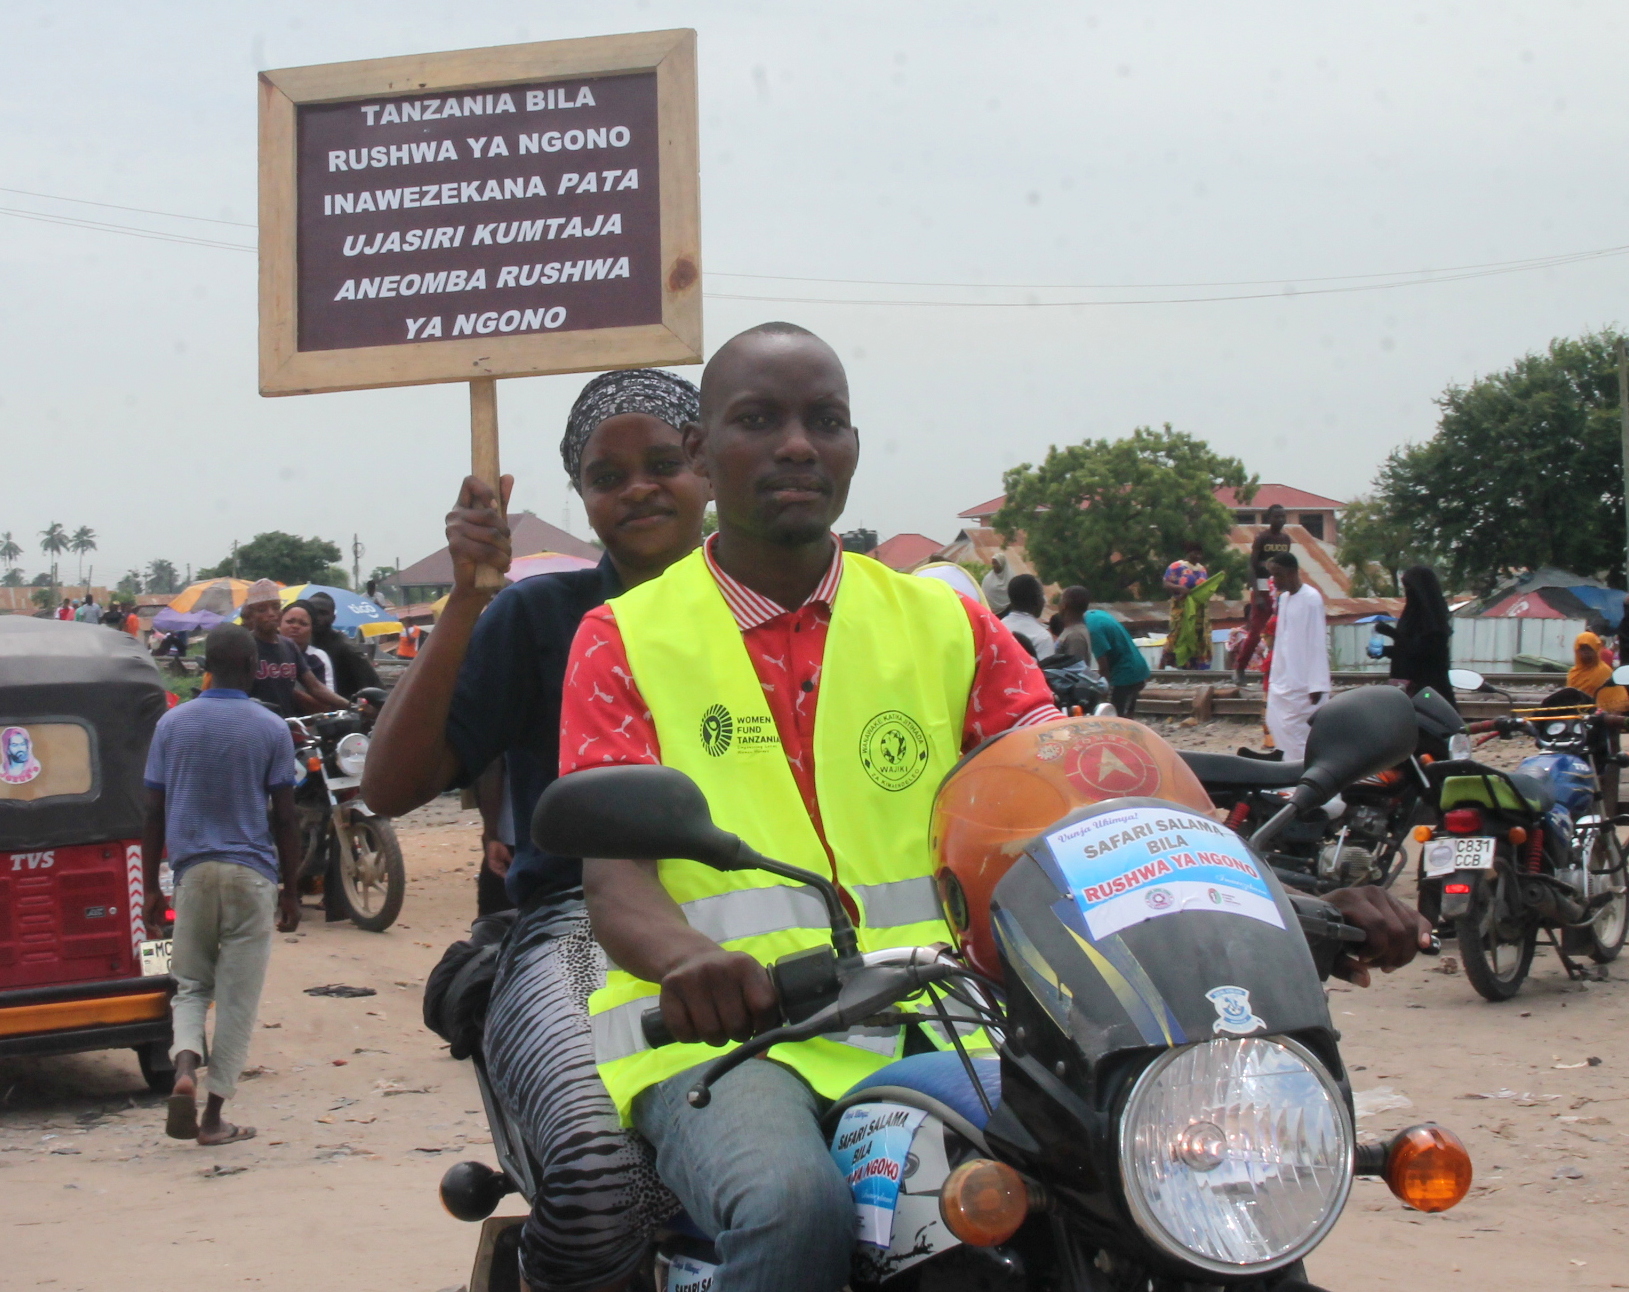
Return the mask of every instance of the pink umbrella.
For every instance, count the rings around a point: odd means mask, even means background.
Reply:
[[[597,562],[574,556],[555,552],[541,552],[526,556],[513,558],[506,575],[507,581],[514,582],[537,575],[565,571],[593,568]]]

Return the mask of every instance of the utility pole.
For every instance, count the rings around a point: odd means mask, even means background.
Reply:
[[[366,549],[359,541],[359,535],[353,532],[352,554],[353,558],[353,589],[360,591],[363,587],[360,572],[360,561]]]
[[[1626,555],[1625,574],[1629,578],[1629,344],[1622,337],[1617,341],[1618,387],[1620,401],[1622,453],[1625,488]]]
[[[234,538],[232,546],[232,576],[234,579],[238,578],[239,571],[238,562],[238,541]]]

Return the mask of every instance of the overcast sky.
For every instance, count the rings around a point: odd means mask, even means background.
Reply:
[[[999,493],[1001,470],[1063,444],[1169,421],[1272,479],[1346,499],[1363,492],[1388,450],[1432,433],[1435,395],[1551,340],[1622,320],[1625,257],[1377,291],[1314,292],[1324,279],[1520,260],[1628,245],[1623,134],[1629,111],[1622,5],[1536,0],[1530,4],[896,3],[505,3],[79,3],[8,0],[0,46],[0,187],[252,224],[256,206],[256,69],[686,25],[699,31],[706,346],[769,317],[799,321],[827,338],[847,362],[864,453],[843,526],[953,538],[958,510]],[[415,561],[441,544],[441,519],[467,466],[467,393],[458,385],[263,400],[256,392],[256,258],[244,252],[154,241],[0,215],[0,524],[28,548],[27,574],[43,567],[37,533],[53,520],[98,531],[97,582],[156,557],[202,566],[267,528],[366,544],[365,566]],[[569,500],[555,446],[581,376],[500,382],[504,466],[518,476],[516,503],[586,535],[581,507]],[[4,192],[0,206],[253,245],[253,228],[147,216]],[[1018,308],[792,303],[785,298],[1107,301],[1260,294],[1256,300]],[[725,276],[763,275],[936,284],[1090,285],[1074,292],[858,286]]]

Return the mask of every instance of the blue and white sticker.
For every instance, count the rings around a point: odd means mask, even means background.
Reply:
[[[1250,1002],[1248,989],[1230,985],[1223,985],[1206,992],[1206,998],[1212,1002],[1218,1016],[1213,1026],[1213,1032],[1219,1034],[1246,1035],[1262,1030],[1266,1027],[1266,1022],[1254,1014]]]
[[[1094,940],[1102,939],[1138,923],[1182,911],[1239,914],[1283,929],[1283,918],[1255,860],[1238,834],[1204,817],[1175,808],[1137,807],[1095,816],[1052,832],[1046,839]]]
[[[855,1105],[843,1113],[830,1146],[833,1157],[849,1184],[855,1201],[857,1241],[884,1249],[891,1247],[896,1208],[914,1134],[927,1115],[925,1111],[884,1103]]]
[[[708,1292],[714,1282],[717,1266],[683,1255],[675,1255],[669,1262],[664,1292]]]

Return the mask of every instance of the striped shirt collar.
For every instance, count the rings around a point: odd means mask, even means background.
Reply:
[[[703,550],[706,563],[734,617],[739,631],[744,633],[789,612],[787,608],[749,588],[723,571],[714,558],[713,548],[717,538],[716,532],[704,542]],[[842,577],[841,545],[834,537],[831,563],[815,589],[803,605],[819,602],[831,608]]]

